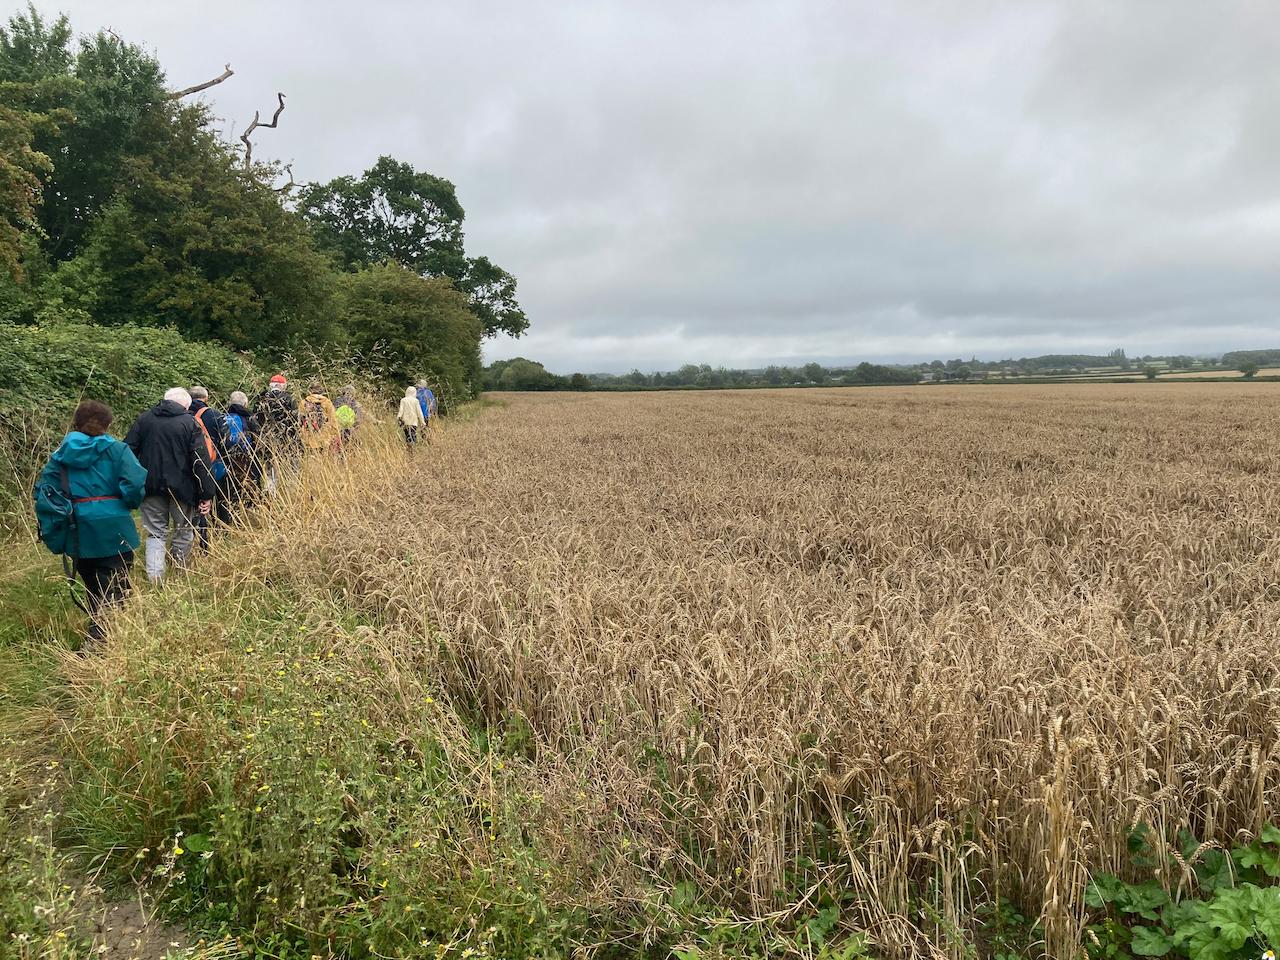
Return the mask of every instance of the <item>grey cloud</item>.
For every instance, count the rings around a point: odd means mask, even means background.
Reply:
[[[156,6],[148,0],[70,0],[62,3],[82,30],[106,25],[154,47],[176,83],[194,82],[231,60],[239,74],[209,95],[232,134],[280,88],[291,96],[282,126],[257,149],[294,162],[297,174],[315,180],[362,169],[385,152],[455,180],[468,214],[468,243],[514,272],[534,328],[525,340],[489,343],[491,358],[524,353],[560,371],[669,367],[685,362],[759,363],[796,359],[903,359],[942,355],[1015,355],[1058,350],[1205,351],[1279,343],[1280,253],[1280,127],[1280,38],[1267,0],[1205,4],[1190,0],[991,2],[587,2],[369,3],[229,0],[214,17],[192,0]]]

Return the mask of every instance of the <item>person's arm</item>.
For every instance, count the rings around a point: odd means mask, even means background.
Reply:
[[[141,465],[136,456],[128,445],[122,444],[120,448],[118,488],[122,500],[126,508],[132,510],[138,508],[145,494],[145,484],[148,473]]]
[[[124,440],[125,443],[135,455],[140,452],[141,442],[141,436],[140,425],[143,417],[139,416],[131,426]]]
[[[191,422],[190,439],[188,451],[189,459],[189,468],[197,486],[197,499],[202,513],[208,513],[208,505],[216,494],[216,482],[213,475],[212,462],[209,457],[203,432],[193,418]]]

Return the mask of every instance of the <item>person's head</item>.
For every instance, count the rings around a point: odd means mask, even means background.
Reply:
[[[99,436],[106,433],[113,420],[113,413],[110,407],[102,402],[91,400],[87,400],[80,403],[74,412],[72,425],[74,430],[92,437]]]
[[[417,388],[422,389],[427,387],[427,382],[423,379],[419,379],[416,384]]]
[[[248,403],[248,396],[242,391],[237,390],[232,392],[229,396],[229,404],[247,407]]]
[[[416,393],[416,387],[410,386],[406,388],[406,397],[415,397]]]
[[[269,384],[269,389],[273,392],[283,392],[287,386],[287,379],[281,372],[271,377]]]
[[[194,400],[200,400],[207,403],[209,395],[208,391],[205,387],[198,385],[194,385],[189,388],[190,397]]]
[[[343,387],[343,394],[347,396],[352,396],[355,392],[355,388],[354,384],[349,383]]]
[[[192,396],[185,388],[179,387],[173,387],[166,391],[163,398],[166,401],[177,403],[185,409],[189,409],[192,401]]]
[[[324,387],[322,383],[318,381],[312,381],[308,388],[309,393],[314,394],[324,394]]]

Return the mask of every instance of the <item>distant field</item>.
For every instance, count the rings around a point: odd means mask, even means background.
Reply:
[[[1242,377],[1238,370],[1230,369],[1221,369],[1217,370],[1207,370],[1168,374],[1162,374],[1160,379],[1204,378],[1209,377]],[[1258,370],[1258,376],[1280,376],[1280,367],[1269,367]]]
[[[1179,379],[1205,379],[1238,378],[1243,379],[1238,370],[1232,369],[1212,369],[1173,373],[1165,373],[1162,368],[1158,376],[1160,380]],[[1061,379],[1084,379],[1102,381],[1122,379],[1140,379],[1144,376],[1141,365],[1137,365],[1132,370],[1126,371],[1096,372],[1090,371],[1083,374],[1065,375]],[[1259,369],[1258,376],[1280,376],[1280,366]]]

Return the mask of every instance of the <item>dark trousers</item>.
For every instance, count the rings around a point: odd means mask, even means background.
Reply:
[[[133,550],[110,556],[98,558],[80,558],[75,561],[76,573],[86,586],[87,596],[87,606],[90,616],[90,623],[87,633],[88,640],[97,641],[103,637],[106,628],[98,614],[105,609],[120,604],[130,589],[129,570],[134,558]]]
[[[196,513],[194,520],[198,545],[203,548],[207,548],[209,543],[211,526],[215,520],[223,524],[231,524],[233,517],[229,501],[228,486],[228,478],[224,477],[217,485],[217,491],[213,501],[213,506],[209,514]]]
[[[412,445],[417,443],[418,435],[418,427],[415,425],[403,425],[402,428],[407,444]]]

